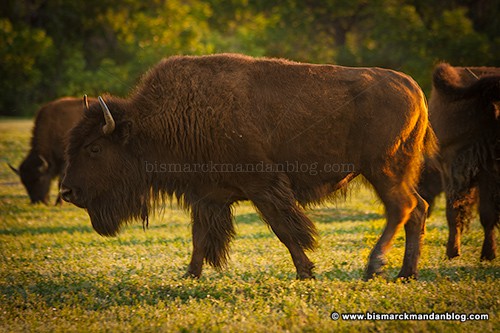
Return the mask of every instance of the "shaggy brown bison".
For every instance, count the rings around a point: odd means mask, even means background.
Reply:
[[[439,140],[440,151],[438,160],[443,177],[443,184],[446,195],[446,212],[449,229],[449,236],[447,246],[447,256],[450,258],[458,256],[460,252],[460,235],[468,221],[473,204],[479,200],[479,215],[485,234],[481,255],[481,259],[493,260],[496,255],[495,227],[500,224],[500,111],[495,103],[500,101],[500,69],[487,67],[471,68],[453,67],[444,63],[435,68],[433,76],[433,89],[429,106],[430,120]]]
[[[434,158],[425,161],[419,184],[418,191],[424,200],[426,200],[429,205],[428,216],[430,216],[434,205],[435,199],[438,195],[444,191],[444,186],[442,180],[440,167]],[[500,69],[493,67],[453,67],[456,72],[460,77],[460,84],[463,86],[468,86],[476,82],[480,77],[492,75],[500,75]],[[429,112],[432,113],[434,102],[432,101],[433,97],[431,95],[431,106]],[[467,223],[461,223],[462,226]]]
[[[420,87],[408,76],[391,70],[372,68],[350,68],[328,65],[313,65],[275,59],[257,59],[245,56],[224,54],[198,57],[182,56],[165,59],[145,75],[137,88],[128,99],[107,96],[84,113],[84,117],[71,132],[68,150],[68,164],[61,191],[64,199],[87,210],[94,228],[100,235],[115,235],[123,224],[136,219],[147,219],[148,213],[158,203],[173,196],[192,212],[193,252],[187,275],[200,276],[204,261],[219,269],[227,263],[230,242],[235,234],[230,206],[237,201],[250,200],[273,231],[290,252],[299,278],[311,278],[313,265],[304,252],[315,247],[316,228],[300,207],[320,202],[361,174],[371,183],[385,205],[388,223],[370,256],[366,272],[367,279],[379,273],[384,263],[384,256],[398,228],[404,224],[406,233],[406,249],[400,276],[408,277],[416,275],[427,205],[414,190],[419,173],[423,153],[435,149],[434,135],[428,126],[426,101]]]
[[[20,176],[21,181],[26,189],[32,203],[43,203],[48,204],[49,198],[50,187],[52,179],[59,176],[61,181],[64,170],[64,163],[65,159],[64,155],[66,143],[65,138],[70,129],[80,120],[83,110],[82,99],[68,97],[61,98],[46,104],[37,111],[32,132],[31,144],[31,148],[28,154],[18,169],[9,164],[9,166],[14,172]],[[56,204],[61,203],[60,194],[56,200]]]

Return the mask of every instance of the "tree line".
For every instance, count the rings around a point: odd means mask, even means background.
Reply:
[[[446,61],[454,65],[473,66],[500,66],[500,20],[496,19],[500,11],[500,0],[451,0],[447,1],[423,0],[282,0],[278,1],[256,0],[85,0],[4,0],[0,6],[0,116],[31,116],[40,104],[62,96],[98,95],[104,92],[125,96],[144,72],[161,58],[176,54],[205,54],[225,52],[236,52],[256,56],[281,57],[303,62],[336,64],[350,66],[376,66],[390,68],[404,72],[415,78],[427,94],[430,92],[432,67],[439,61]]]

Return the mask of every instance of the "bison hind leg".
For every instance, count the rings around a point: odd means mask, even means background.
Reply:
[[[462,233],[468,229],[472,216],[472,210],[477,194],[477,189],[473,187],[466,190],[458,194],[448,191],[446,194],[446,215],[448,226],[448,239],[446,249],[446,256],[450,259],[460,256],[461,238]]]
[[[405,251],[402,268],[398,275],[398,278],[408,279],[411,278],[417,278],[417,265],[420,255],[423,237],[425,230],[425,223],[429,205],[418,193],[414,192],[417,204],[411,213],[409,218],[405,225],[405,234],[406,236]]]
[[[385,206],[387,222],[381,236],[377,242],[370,255],[364,279],[368,280],[382,273],[382,269],[386,262],[385,255],[389,249],[396,233],[402,225],[405,225],[406,240],[405,253],[402,268],[398,276],[405,278],[417,277],[417,265],[420,254],[421,245],[428,205],[417,193],[416,191],[405,182],[399,183],[395,178],[378,175],[373,177],[367,177],[381,199]]]
[[[500,222],[500,205],[498,202],[500,189],[498,185],[496,186],[491,184],[496,184],[495,179],[490,180],[486,177],[481,177],[479,185],[479,209],[480,221],[484,230],[484,239],[480,260],[488,260],[490,261],[496,258],[496,243],[495,226],[498,226]]]

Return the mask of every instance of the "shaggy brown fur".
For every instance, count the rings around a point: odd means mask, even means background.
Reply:
[[[438,195],[443,192],[443,186],[441,174],[439,165],[435,162],[435,158],[430,158],[425,160],[418,186],[418,192],[422,197],[429,205],[427,217],[430,217],[434,207],[435,200]]]
[[[51,181],[58,176],[61,182],[64,169],[66,136],[69,131],[81,118],[83,111],[82,98],[64,97],[46,104],[37,111],[35,118],[31,141],[31,148],[28,154],[17,170],[11,166],[11,169],[17,173],[26,189],[32,203],[36,203],[40,202],[48,204]],[[59,195],[55,203],[59,205],[62,201]]]
[[[313,265],[303,250],[314,248],[317,231],[300,206],[320,202],[361,174],[372,184],[384,203],[387,211],[387,226],[372,253],[366,273],[367,278],[379,273],[384,262],[383,258],[397,229],[405,224],[407,247],[400,276],[408,277],[416,274],[427,205],[414,191],[424,153],[435,150],[434,134],[428,126],[427,106],[423,93],[416,83],[406,75],[386,69],[303,64],[279,59],[257,59],[240,55],[224,55],[171,57],[162,61],[145,75],[141,83],[127,100],[106,95],[105,100],[116,123],[116,129],[111,134],[103,135],[103,108],[94,104],[72,132],[68,153],[69,162],[62,190],[65,199],[87,209],[95,230],[103,235],[115,235],[123,224],[145,216],[156,204],[174,196],[192,211],[193,252],[188,275],[200,276],[204,260],[215,267],[222,267],[227,261],[230,241],[235,236],[230,206],[239,200],[251,200],[265,221],[290,252],[300,278],[311,278]]]
[[[447,198],[447,217],[449,228],[449,237],[447,247],[447,255],[451,258],[459,255],[460,247],[460,235],[470,219],[471,210],[475,202],[479,201],[480,219],[486,234],[480,259],[492,260],[496,256],[495,251],[496,245],[494,233],[494,227],[500,224],[500,127],[499,110],[495,103],[500,102],[500,68],[470,68],[475,77],[466,69],[445,64],[440,64],[435,69],[433,77],[433,88],[430,104],[430,119],[440,143],[439,163],[442,171],[444,188]]]

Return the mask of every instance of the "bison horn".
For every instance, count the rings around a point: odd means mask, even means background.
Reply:
[[[111,134],[114,130],[115,126],[115,122],[113,118],[109,109],[104,101],[101,97],[102,96],[98,96],[98,99],[102,109],[105,121],[105,124],[102,129],[104,134],[106,135]]]
[[[88,98],[86,94],[83,97],[84,111],[86,112],[90,111],[89,110]]]
[[[9,167],[12,171],[18,175],[20,174],[18,169],[17,169],[14,167],[9,163],[7,163]]]
[[[479,80],[479,78],[470,68],[466,68],[467,72],[473,77],[477,80]]]
[[[49,165],[47,161],[43,156],[39,155],[40,161],[41,159],[42,164],[38,169],[40,173],[45,173],[48,169]]]

